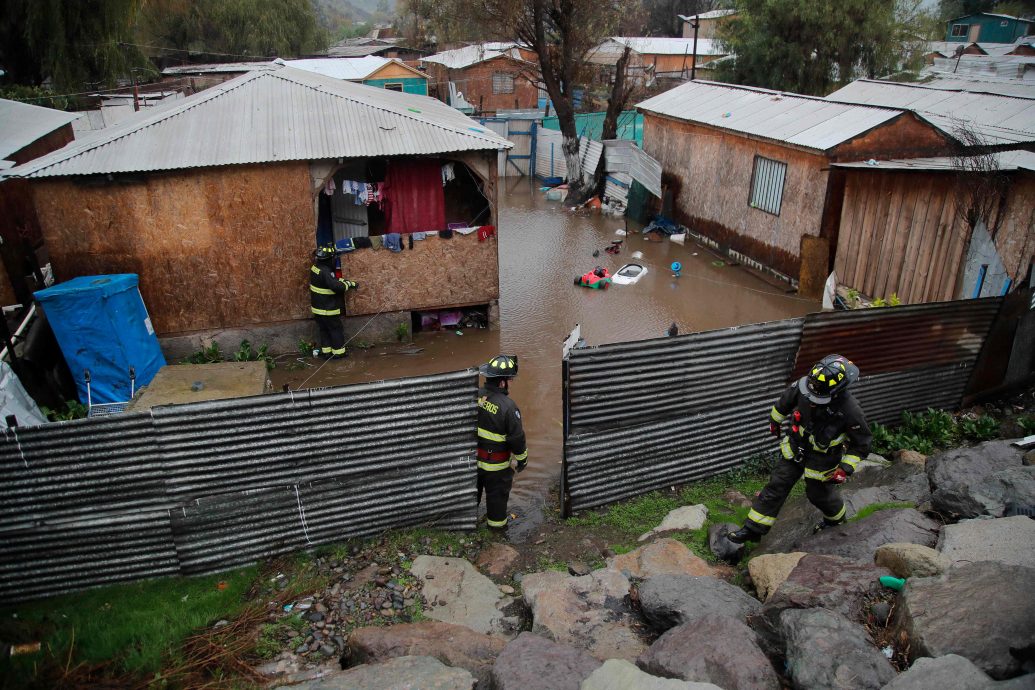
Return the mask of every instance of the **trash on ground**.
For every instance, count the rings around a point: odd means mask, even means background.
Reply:
[[[627,232],[623,229],[620,228],[615,230],[615,234],[619,236],[626,236]]]
[[[686,237],[686,233],[681,233],[670,235],[669,239],[673,242],[682,245],[684,244]]]
[[[905,579],[893,577],[894,576],[881,576],[879,579],[880,584],[893,590],[898,591],[902,590],[906,581]]]
[[[725,262],[721,260],[714,260],[711,262],[713,266],[717,267],[721,267],[725,266]]]
[[[887,659],[892,659],[894,652],[893,648],[889,645],[890,646],[882,647],[881,651]]]
[[[13,645],[10,649],[10,655],[14,656],[37,653],[41,650],[41,642],[37,641],[36,642],[32,642]]]

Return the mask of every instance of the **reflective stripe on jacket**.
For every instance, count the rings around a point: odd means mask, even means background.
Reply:
[[[312,265],[310,271],[310,286],[311,310],[314,315],[327,316],[337,316],[342,314],[343,306],[343,300],[341,296],[348,290],[348,286],[334,275],[333,269],[327,264]]]
[[[814,405],[800,392],[796,381],[781,396],[771,410],[770,419],[777,423],[785,422],[784,429],[787,435],[781,440],[780,446],[783,457],[791,460],[800,453],[806,459],[806,466],[811,466],[809,458],[819,461],[818,465],[825,467],[837,463],[850,475],[858,464],[869,453],[872,437],[864,412],[849,390],[837,396],[827,405]],[[806,472],[806,478],[819,479],[818,475],[812,478]]]
[[[488,384],[478,392],[477,439],[477,447],[485,454],[491,454],[492,458],[479,458],[478,468],[489,471],[497,471],[509,468],[511,459],[521,462],[527,461],[527,447],[520,412],[516,404],[506,394],[495,385]],[[503,453],[508,453],[513,455],[503,460]]]

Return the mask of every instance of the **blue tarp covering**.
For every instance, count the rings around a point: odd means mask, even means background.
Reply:
[[[137,388],[147,385],[165,363],[160,347],[138,287],[138,277],[134,274],[79,277],[35,293],[60,346],[77,385],[80,401],[85,404],[87,399],[83,371],[89,369],[92,379],[92,403],[126,402],[130,399],[129,367],[135,367]]]

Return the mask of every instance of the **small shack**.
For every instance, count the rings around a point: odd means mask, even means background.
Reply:
[[[330,77],[390,90],[428,97],[428,78],[426,74],[405,64],[401,60],[372,56],[354,58],[319,58],[279,61],[286,66]]]
[[[492,115],[501,110],[538,108],[540,96],[545,97],[545,89],[541,92],[539,84],[539,69],[534,52],[514,43],[490,42],[437,53],[421,59],[421,65],[428,73],[432,95],[453,106],[464,107],[468,105],[479,115]]]
[[[497,158],[511,143],[434,99],[365,86],[286,67],[248,73],[163,108],[136,116],[10,172],[30,182],[43,233],[59,281],[86,274],[137,273],[140,289],[167,355],[196,351],[206,339],[216,338],[224,348],[235,349],[243,338],[283,351],[297,349],[298,338],[312,337],[307,284],[311,253],[318,243],[333,241],[352,252],[342,256],[342,272],[363,287],[348,297],[348,311],[358,324],[370,322],[363,339],[389,338],[419,310],[477,308],[491,315],[499,292],[496,238],[489,233],[467,234],[469,226],[496,226]],[[404,241],[384,250],[385,237],[396,232]]]
[[[1035,26],[1035,20],[1019,18],[1010,15],[982,12],[978,12],[950,19],[946,23],[945,41],[973,43],[981,42],[990,43],[1011,43],[1020,38],[1031,35]]]
[[[722,24],[738,13],[735,9],[719,9],[692,15],[677,15],[682,22],[682,38],[693,38],[695,33],[694,24],[697,23],[697,38],[702,39],[710,39],[717,38]]]
[[[793,282],[800,274],[826,277],[836,242],[841,205],[839,185],[831,184],[830,164],[840,161],[864,160],[875,157],[946,154],[950,142],[944,134],[911,112],[888,108],[864,107],[764,89],[697,81],[690,82],[640,103],[636,109],[644,114],[644,150],[663,166],[663,208],[671,207],[675,218],[749,266],[768,269]]]
[[[695,65],[699,68],[703,65],[726,55],[727,51],[719,40],[699,37],[696,43],[692,36],[688,38],[642,37],[611,37],[589,53],[588,61],[593,64],[613,67],[627,47],[631,54],[626,70],[628,76],[642,83],[651,82],[654,78],[665,79],[683,79],[689,76]],[[613,70],[602,73],[606,81],[613,77]]]
[[[1035,152],[1011,151],[975,157],[942,157],[906,160],[882,160],[833,164],[844,173],[844,204],[840,222],[835,267],[838,281],[869,297],[887,299],[894,293],[904,304],[1001,295],[1031,276],[1035,239]],[[971,226],[967,212],[981,204],[989,213]]]

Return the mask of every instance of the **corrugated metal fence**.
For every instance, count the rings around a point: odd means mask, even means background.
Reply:
[[[779,393],[809,366],[831,352],[847,355],[860,366],[863,376],[853,389],[872,422],[896,422],[904,410],[959,407],[984,342],[1001,308],[1001,297],[911,306],[814,314],[800,318],[667,338],[572,349],[566,360],[564,469],[562,507],[565,514],[713,475],[737,466],[755,454],[776,448],[766,432],[768,412]]]
[[[0,443],[0,601],[13,601],[145,577],[213,572],[306,547],[431,521],[444,528],[473,529],[476,521],[475,484],[476,373],[471,370],[425,377],[157,408],[149,412],[8,430]]]

